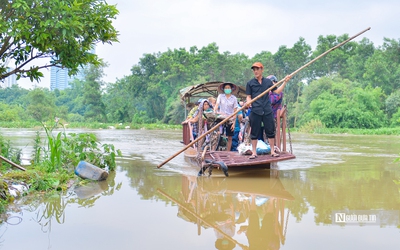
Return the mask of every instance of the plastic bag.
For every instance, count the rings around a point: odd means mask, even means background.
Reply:
[[[251,155],[252,153],[252,146],[250,145],[246,145],[245,143],[241,143],[237,148],[237,149],[239,153],[239,154],[244,155]]]
[[[257,147],[256,149],[257,155],[268,154],[271,152],[270,146],[265,143],[264,141],[260,140],[258,140],[257,143]]]

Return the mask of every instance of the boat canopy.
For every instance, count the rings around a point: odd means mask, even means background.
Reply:
[[[219,93],[217,88],[224,82],[217,81],[213,81],[215,82],[208,82],[190,86],[184,88],[180,90],[180,92],[181,100],[186,103],[195,102],[199,99],[203,98],[207,98],[211,96],[217,98]],[[236,86],[238,87],[236,91],[232,94],[236,96],[237,98],[241,100],[245,100],[246,96],[244,87],[237,85]]]

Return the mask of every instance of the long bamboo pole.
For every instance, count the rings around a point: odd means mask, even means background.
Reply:
[[[202,135],[198,137],[198,138],[187,145],[184,148],[173,155],[157,166],[158,169],[168,162],[187,149],[206,136],[218,128],[218,127],[226,122],[246,107],[244,106],[239,109],[237,109],[234,113],[227,117],[219,123]],[[368,28],[351,37],[339,44],[326,51],[322,54],[312,60],[295,71],[288,76],[292,77],[300,71],[307,67],[327,54],[338,48],[357,37],[362,34],[371,29],[369,26]],[[274,88],[279,86],[282,82],[283,84],[284,79],[282,79],[271,87],[266,90],[256,97],[251,100],[251,101],[246,104],[249,105],[263,96],[268,93]]]
[[[0,161],[2,160],[15,167],[23,171],[26,171],[26,169],[22,167],[15,163],[14,163],[6,158],[0,155]]]

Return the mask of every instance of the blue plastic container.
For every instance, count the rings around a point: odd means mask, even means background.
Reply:
[[[99,181],[107,179],[108,175],[108,172],[94,165],[84,161],[80,161],[78,165],[75,170],[75,174],[80,177],[85,179],[96,180],[94,181]]]

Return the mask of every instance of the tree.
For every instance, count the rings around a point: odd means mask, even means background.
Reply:
[[[13,85],[9,88],[0,88],[0,100],[5,103],[9,104],[13,104],[24,105],[26,101],[25,102],[27,93],[28,94],[29,91],[26,89],[22,88],[17,85]]]
[[[325,77],[312,82],[306,89],[302,98],[304,111],[301,115],[301,123],[304,124],[312,120],[319,120],[330,128],[336,127],[343,128],[379,128],[387,123],[383,110],[383,100],[384,95],[382,89],[369,87],[362,89],[355,83],[336,77],[332,79]]]
[[[13,74],[17,74],[17,79],[24,77],[29,77],[31,81],[39,81],[43,75],[39,70],[45,68],[56,66],[68,68],[70,75],[76,74],[80,66],[89,64],[100,65],[100,60],[96,55],[89,52],[97,42],[108,43],[117,42],[117,32],[112,25],[112,19],[116,18],[118,11],[115,6],[109,5],[103,0],[53,0],[49,1],[35,0],[0,0],[0,80]],[[50,63],[44,61],[40,58],[50,58]],[[8,68],[8,63],[13,63],[14,67]]]
[[[36,88],[28,93],[27,97],[28,101],[27,112],[36,120],[40,122],[43,122],[49,120],[54,119],[56,106],[55,105],[54,96],[48,89]]]
[[[376,50],[372,56],[365,62],[365,72],[363,76],[366,81],[373,87],[381,87],[384,91],[386,95],[390,95],[394,90],[400,89],[400,39],[397,41],[393,39],[385,38],[383,46],[380,50]]]
[[[369,39],[365,38],[364,37],[356,47],[355,50],[355,54],[348,59],[347,62],[347,67],[343,70],[346,72],[341,73],[341,76],[350,80],[355,81],[359,81],[363,79],[363,75],[365,72],[365,64],[368,59],[374,54],[375,49],[374,45]]]
[[[90,67],[84,70],[85,74],[85,83],[83,87],[84,94],[83,97],[83,104],[86,105],[86,109],[84,115],[85,118],[90,120],[95,121],[105,122],[106,120],[105,106],[102,100],[102,87],[103,83],[100,79],[102,78],[103,74],[103,67],[106,65],[104,64],[100,66],[90,65]]]
[[[313,70],[314,78],[326,76],[333,75],[338,73],[341,74],[346,71],[348,57],[349,58],[354,55],[357,47],[357,42],[351,41],[334,50],[327,55],[315,62],[311,67]],[[318,37],[318,45],[313,53],[312,58],[313,59],[335,46],[348,39],[350,37],[346,34],[338,37],[334,35],[329,35],[325,37],[321,36]]]
[[[108,121],[127,122],[131,122],[133,114],[135,110],[135,106],[132,105],[136,101],[131,91],[127,90],[129,89],[128,85],[130,84],[130,80],[132,76],[128,77],[124,77],[123,79],[116,80],[118,81],[114,84],[108,84],[105,95],[103,97],[104,103],[106,103],[106,111]]]
[[[385,110],[388,116],[388,118],[392,118],[393,115],[397,112],[400,107],[400,90],[398,89],[399,90],[395,91],[389,95],[385,102]]]
[[[68,107],[68,112],[71,113],[75,113],[83,116],[85,111],[85,107],[83,104],[84,96],[83,98],[84,92],[84,90],[83,92],[85,82],[82,80],[76,78],[70,83],[71,87],[72,88],[67,88],[61,91],[57,89],[54,90],[54,92],[56,95],[56,105],[59,106],[64,106]],[[59,96],[55,93],[59,92]]]
[[[23,116],[25,119],[25,111],[21,106],[15,105],[10,105],[3,103],[0,102],[0,121],[12,122],[15,121],[20,121]]]

